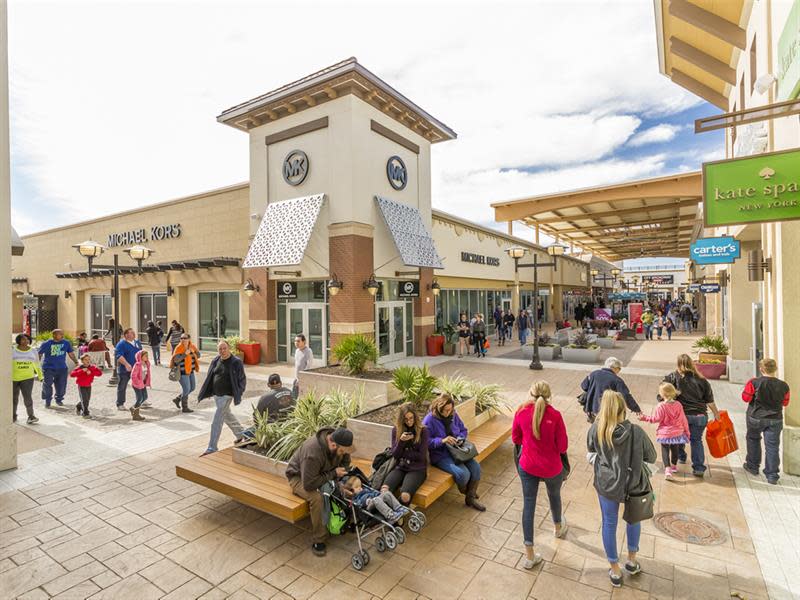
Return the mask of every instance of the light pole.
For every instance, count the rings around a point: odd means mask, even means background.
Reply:
[[[538,307],[539,298],[538,285],[538,268],[552,267],[555,272],[557,269],[557,257],[565,253],[566,247],[559,244],[553,244],[546,249],[548,254],[553,257],[552,261],[544,263],[538,261],[538,256],[534,251],[532,263],[519,264],[519,260],[528,252],[528,249],[520,246],[515,246],[507,249],[506,252],[514,261],[515,267],[515,279],[518,279],[518,269],[532,267],[534,271],[533,280],[534,305],[533,310],[533,329],[534,345],[532,358],[529,368],[533,370],[543,370],[539,355],[539,330]]]
[[[619,268],[611,269],[611,276],[609,276],[604,273],[600,276],[600,271],[597,269],[592,269],[590,272],[593,279],[603,281],[603,292],[605,295],[606,285],[606,281],[611,281],[616,282],[617,278],[621,272]]]
[[[116,347],[119,340],[118,334],[119,328],[119,273],[118,254],[114,253],[113,258],[113,267],[102,267],[106,269],[111,268],[113,276],[112,301],[113,305],[114,323],[111,329],[112,344]],[[88,274],[92,276],[94,259],[101,256],[106,247],[94,241],[88,240],[79,244],[73,245],[82,256],[88,259]],[[147,259],[154,252],[148,248],[139,245],[123,250],[137,263],[140,275],[142,271],[142,261]],[[112,388],[118,384],[118,378],[116,365],[114,365],[107,385]]]

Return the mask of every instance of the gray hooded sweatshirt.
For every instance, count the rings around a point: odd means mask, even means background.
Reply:
[[[654,446],[642,428],[626,420],[616,426],[613,433],[612,446],[608,447],[599,441],[597,435],[597,421],[592,425],[587,435],[587,449],[598,454],[594,463],[594,485],[599,494],[611,500],[621,503],[625,501],[627,494],[638,494],[650,489],[649,475],[642,467],[643,462],[654,463],[657,456]],[[633,459],[631,463],[631,446],[633,442]],[[628,482],[628,465],[632,467]]]

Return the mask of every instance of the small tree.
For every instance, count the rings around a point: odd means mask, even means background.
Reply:
[[[377,349],[373,340],[361,334],[346,336],[332,350],[336,358],[348,372],[351,375],[355,376],[363,373],[368,362],[376,363],[378,356]]]
[[[393,375],[393,386],[400,391],[404,401],[413,403],[417,407],[421,407],[424,402],[432,397],[437,384],[437,378],[430,373],[427,364],[420,368],[418,367],[402,366],[394,370]]]

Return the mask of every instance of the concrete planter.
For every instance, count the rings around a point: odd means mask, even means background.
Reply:
[[[261,454],[245,448],[233,448],[232,453],[233,462],[239,464],[247,466],[269,474],[285,477],[285,473],[288,463],[283,461],[277,461]]]
[[[564,347],[562,350],[563,359],[567,362],[571,362],[588,364],[597,363],[600,357],[601,348],[589,349]]]
[[[388,381],[373,380],[322,373],[311,370],[299,372],[300,387],[303,393],[307,391],[316,390],[316,394],[323,394],[336,389],[349,393],[358,395],[363,391],[363,409],[367,411],[381,407],[400,399],[400,392]]]
[[[565,346],[569,344],[570,333],[573,331],[571,327],[565,328],[556,331],[556,342],[561,346]]]
[[[552,361],[561,358],[562,352],[562,348],[559,344],[555,346],[539,346],[539,354],[540,360]],[[533,346],[526,344],[523,348],[523,355],[529,359],[533,357]]]
[[[595,342],[602,348],[608,349],[615,348],[615,339],[612,337],[598,337]]]

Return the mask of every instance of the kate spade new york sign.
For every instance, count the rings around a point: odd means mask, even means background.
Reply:
[[[800,219],[800,150],[791,150],[703,164],[703,195],[705,223],[706,227]]]

